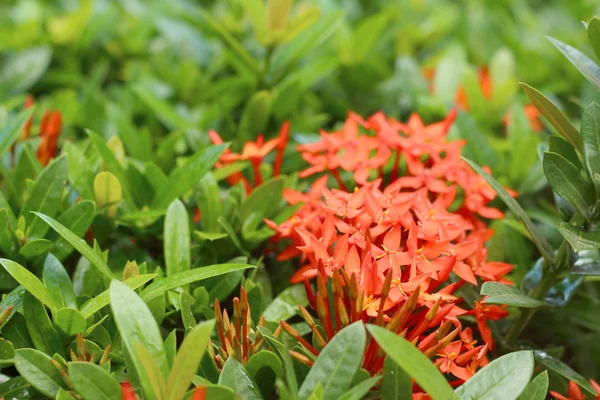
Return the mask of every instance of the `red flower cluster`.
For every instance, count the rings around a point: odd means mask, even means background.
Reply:
[[[445,137],[454,118],[453,112],[443,121],[427,126],[415,114],[404,124],[378,113],[366,120],[352,113],[340,131],[321,133],[321,141],[297,147],[311,167],[301,173],[303,177],[327,171],[338,181],[340,189],[326,189],[327,177],[320,177],[306,194],[288,190],[283,195],[291,204],[305,202],[294,216],[280,226],[266,221],[277,232],[273,240],[291,239],[291,245],[279,255],[280,260],[300,255],[303,265],[291,281],[301,282],[317,276],[317,294],[305,283],[308,296],[329,338],[345,323],[359,319],[384,326],[412,341],[439,366],[440,370],[455,375],[459,383],[469,378],[478,367],[486,363],[485,353],[494,346],[486,320],[502,318],[508,313],[502,308],[481,303],[469,304],[455,292],[466,283],[476,285],[483,280],[510,283],[503,277],[514,268],[509,264],[488,261],[485,243],[493,233],[480,218],[501,218],[503,213],[487,204],[495,198],[495,192],[460,159],[461,141],[448,142]],[[382,368],[383,356],[372,339],[362,366],[374,374]],[[458,317],[467,314],[475,315],[479,332],[485,344],[477,346],[470,329],[463,329]],[[329,302],[325,288],[327,278],[339,293],[338,299],[333,299],[337,315],[327,315],[328,307],[319,306]],[[357,187],[349,193],[341,174],[352,174]]]

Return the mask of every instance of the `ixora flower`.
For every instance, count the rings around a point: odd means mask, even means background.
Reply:
[[[62,130],[62,117],[60,111],[45,111],[40,122],[39,133],[40,143],[36,155],[42,166],[46,166],[56,155],[58,147],[58,142],[60,134]],[[30,138],[33,121],[33,115],[26,122],[21,133],[21,140],[26,140]],[[26,109],[33,107],[34,103],[33,97],[29,96],[25,99],[24,108]]]
[[[300,176],[323,174],[306,194],[288,190],[283,195],[290,204],[304,202],[303,206],[287,221],[279,225],[266,221],[275,230],[274,241],[290,240],[292,244],[279,254],[280,260],[299,255],[302,265],[292,278],[292,282],[304,282],[310,306],[318,317],[319,325],[307,309],[301,308],[301,313],[313,333],[313,345],[305,340],[285,322],[281,322],[283,329],[299,341],[308,352],[314,355],[343,327],[358,320],[383,326],[411,341],[443,371],[455,377],[457,386],[471,377],[478,368],[487,364],[486,353],[495,347],[487,322],[507,316],[504,307],[485,304],[485,299],[470,305],[458,292],[463,285],[477,285],[484,280],[511,284],[504,276],[514,268],[510,264],[488,261],[485,243],[494,233],[481,218],[502,218],[504,213],[489,206],[496,193],[460,157],[462,142],[445,140],[455,116],[453,112],[443,121],[426,126],[416,114],[405,123],[401,123],[378,113],[366,120],[351,113],[341,129],[333,132],[321,132],[320,142],[297,146],[302,156],[310,165]],[[385,356],[372,338],[367,347],[362,366],[373,375],[381,371]],[[482,344],[474,340],[471,328],[463,329],[460,316],[474,315]],[[341,174],[351,175],[356,185],[351,192],[347,188]],[[327,173],[338,182],[339,189],[327,189]],[[310,358],[298,353],[292,353],[299,360],[310,364]],[[316,277],[316,291],[308,281]]]
[[[256,142],[248,141],[244,146],[241,154],[231,152],[228,148],[225,150],[215,168],[222,168],[239,161],[247,161],[251,162],[254,178],[253,186],[240,171],[235,172],[227,177],[228,184],[235,185],[240,182],[243,183],[247,193],[251,192],[253,188],[261,184],[263,180],[260,167],[265,157],[274,150],[276,150],[276,156],[273,168],[273,175],[274,177],[279,175],[283,161],[283,157],[289,136],[289,123],[285,122],[282,126],[278,137],[265,141],[263,135],[259,135]],[[209,137],[213,144],[221,144],[224,142],[216,131],[209,131]]]
[[[574,381],[570,381],[568,387],[567,395],[565,396],[559,393],[554,391],[550,391],[550,394],[557,400],[584,400],[589,397],[583,394],[579,387]],[[600,386],[595,380],[590,380],[590,384],[591,384],[596,393],[595,399],[600,399]]]

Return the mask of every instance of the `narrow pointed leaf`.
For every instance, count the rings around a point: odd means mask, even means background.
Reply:
[[[0,263],[9,274],[30,293],[46,306],[52,310],[56,309],[57,305],[54,301],[53,297],[49,292],[41,281],[33,274],[28,270],[17,263],[6,259],[0,259]]]
[[[70,362],[68,368],[69,376],[75,389],[81,396],[87,400],[121,400],[121,387],[118,381],[104,369],[98,365],[87,362]]]

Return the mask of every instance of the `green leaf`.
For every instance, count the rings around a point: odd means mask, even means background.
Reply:
[[[176,356],[177,348],[177,330],[173,329],[169,334],[165,340],[164,343],[165,350],[169,365],[172,368],[173,363]]]
[[[600,59],[600,20],[595,16],[588,24],[587,28],[588,38],[592,46],[597,58]]]
[[[25,220],[27,228],[28,236],[32,238],[43,238],[48,230],[48,226],[41,221],[33,212],[37,212],[45,214],[51,217],[55,216],[60,205],[62,193],[65,187],[65,182],[67,178],[68,164],[66,156],[61,156],[51,162],[47,168],[39,175],[24,204],[20,214]]]
[[[281,176],[279,177],[273,178],[263,183],[252,191],[252,192],[240,207],[240,217],[242,222],[250,218],[253,214],[261,217],[256,220],[262,221],[262,218],[267,218],[279,210],[277,206],[281,200],[284,181],[285,181],[285,177]],[[255,230],[259,224],[255,223],[253,227],[249,227],[250,230]]]
[[[584,160],[590,176],[596,188],[596,192],[600,194],[600,105],[593,102],[585,111],[582,117],[581,126],[581,132],[583,139],[584,155]]]
[[[83,333],[87,327],[87,321],[80,312],[73,308],[62,308],[55,313],[53,317],[54,323],[58,329],[68,337],[72,337],[79,333]]]
[[[57,307],[61,308],[66,307],[77,308],[77,302],[72,283],[70,278],[66,270],[59,260],[52,254],[48,254],[44,262],[43,275],[44,284]]]
[[[238,133],[238,139],[243,142],[250,140],[256,137],[264,131],[268,122],[271,111],[272,97],[268,91],[262,90],[263,91],[256,92],[247,102],[240,121]]]
[[[519,397],[519,400],[545,400],[548,390],[549,382],[547,370],[543,372],[539,374],[530,382],[522,393]]]
[[[376,385],[378,381],[382,379],[382,375],[377,375],[362,381],[351,389],[342,395],[338,400],[360,400],[364,398],[368,393],[372,387]],[[382,393],[382,399],[392,399],[395,397],[386,397]]]
[[[200,240],[207,240],[212,242],[213,241],[225,238],[229,236],[227,233],[213,233],[211,232],[197,231],[198,230],[194,231],[195,236]]]
[[[63,348],[62,341],[59,334],[54,328],[43,304],[30,293],[26,293],[24,297],[23,308],[27,329],[30,335],[35,348],[49,355],[56,353],[63,354]]]
[[[155,398],[158,400],[162,400],[166,398],[166,383],[164,374],[160,371],[158,366],[149,351],[141,344],[136,344],[136,358],[141,362],[144,379],[142,382],[142,386],[148,397]]]
[[[578,50],[551,37],[548,37],[552,44],[560,50],[575,67],[579,70],[581,74],[598,88],[600,89],[600,70],[594,62]]]
[[[31,109],[26,109],[20,112],[16,117],[9,119],[7,123],[0,129],[0,154],[4,155],[19,137],[25,124],[31,116],[35,110]]]
[[[244,264],[216,264],[218,265],[205,266],[182,272],[162,279],[150,285],[142,291],[142,298],[147,301],[168,291],[184,285],[221,275],[250,268],[255,268],[255,266]]]
[[[575,165],[563,157],[556,153],[546,152],[543,159],[543,166],[546,177],[553,190],[560,196],[567,200],[581,212],[588,220],[595,200],[595,191],[592,185],[583,178]]]
[[[52,249],[53,245],[51,241],[44,239],[36,239],[29,241],[20,249],[19,254],[27,259],[31,259],[42,255],[46,253]]]
[[[521,85],[528,96],[533,103],[540,112],[557,130],[565,139],[581,152],[583,148],[581,135],[569,121],[555,105],[540,92],[532,87],[522,82]]]
[[[307,399],[311,394],[319,383],[323,384],[324,394],[323,399],[329,399],[336,400],[350,388],[355,374],[359,369],[363,359],[366,342],[366,334],[364,325],[362,321],[358,321],[343,329],[334,336],[320,353],[302,385],[299,392],[300,399]]]
[[[434,364],[420,351],[411,343],[397,334],[393,333],[386,329],[373,325],[367,325],[368,330],[385,353],[402,369],[415,380],[417,384],[423,388],[434,400],[458,400],[459,398],[452,389],[445,378]]]
[[[303,285],[299,284],[286,288],[269,304],[263,313],[264,320],[278,322],[282,320],[286,320],[297,314],[299,306],[306,306],[308,303],[305,290]]]
[[[564,222],[559,225],[559,230],[563,236],[576,251],[587,250],[594,250],[600,248],[600,231],[585,231],[581,229]]]
[[[188,215],[184,205],[180,200],[176,199],[168,207],[164,225],[164,252],[166,272],[166,276],[172,276],[178,273],[190,270],[191,266],[190,245],[190,232]]]
[[[256,384],[239,361],[233,357],[229,357],[223,367],[219,380],[219,384],[232,388],[240,397],[246,400],[262,399],[261,393],[259,391]]]
[[[505,285],[497,282],[485,282],[482,286],[480,295],[485,296],[490,296],[483,302],[494,304],[505,304],[511,306],[526,308],[536,308],[544,305],[544,302],[530,297],[517,288],[512,286]]]
[[[56,310],[57,306],[52,296],[41,281],[32,273],[17,263],[6,259],[0,259],[0,263],[9,274],[30,293],[34,296],[46,306],[52,310]]]
[[[461,399],[470,399],[472,400],[483,399],[513,400],[518,398],[528,384],[533,373],[534,361],[533,353],[530,351],[520,351],[507,354],[493,361],[478,372],[455,391]]]
[[[258,330],[267,343],[278,355],[282,359],[285,376],[285,379],[290,395],[291,400],[295,400],[298,399],[298,387],[296,375],[293,362],[287,348],[273,336],[273,334],[265,328],[259,326]]]
[[[277,379],[283,378],[284,373],[282,363],[279,357],[274,352],[265,350],[262,350],[251,356],[245,365],[245,367],[249,374],[256,383],[261,393],[264,398],[269,398],[273,392],[275,385]]]
[[[218,233],[220,230],[220,225],[218,219],[222,213],[222,204],[220,196],[219,186],[212,173],[206,173],[199,183],[198,205],[202,215],[201,221],[203,230],[208,233]]]
[[[27,380],[21,376],[16,376],[18,377],[11,378],[0,384],[0,396],[6,399],[28,399],[33,397],[33,390]]]
[[[221,145],[211,146],[197,153],[193,156],[183,165],[177,168],[171,172],[168,178],[167,184],[161,187],[157,193],[153,201],[153,208],[166,208],[173,200],[182,196],[194,186],[214,165],[227,147],[227,145]]]
[[[596,395],[597,393],[588,381],[569,366],[545,352],[541,350],[533,350],[534,357],[536,362],[553,371],[559,374],[568,380],[573,381],[579,386],[587,391],[591,394]]]
[[[112,272],[106,263],[97,252],[94,251],[83,239],[76,235],[57,221],[46,215],[39,213],[34,213],[43,220],[59,234],[82,255],[108,279],[114,278]]]
[[[215,323],[213,319],[199,324],[188,332],[174,360],[173,366],[169,375],[167,383],[168,400],[179,400],[183,398],[191,383],[193,378],[197,371],[203,356],[207,348]]]
[[[554,251],[544,235],[542,234],[529,218],[525,212],[515,199],[511,197],[503,186],[490,175],[486,173],[483,169],[468,159],[462,158],[468,164],[480,175],[486,180],[489,185],[493,188],[500,198],[523,224],[524,224],[531,236],[532,240],[544,258],[550,262],[554,262]]]
[[[68,373],[75,389],[81,396],[87,400],[121,400],[121,387],[118,381],[113,377],[104,369],[98,365],[87,362],[70,362],[68,365]]]
[[[149,308],[137,294],[123,282],[112,280],[109,290],[111,310],[124,345],[132,359],[134,365],[146,394],[151,400],[157,397],[152,395],[152,385],[151,378],[145,370],[143,360],[139,357],[138,348],[145,349],[157,367],[159,372],[162,376],[167,376],[169,367],[161,335],[155,320]]]
[[[61,376],[57,369],[50,362],[51,358],[47,355],[39,351],[32,349],[17,349],[15,356],[15,367],[21,376],[27,380],[34,388],[43,394],[52,398],[56,396],[60,388],[64,388],[64,384]]]
[[[382,382],[381,391],[382,398],[388,400],[412,400],[412,382],[411,378],[403,369],[399,367],[391,357],[386,357],[384,361],[384,374]]]

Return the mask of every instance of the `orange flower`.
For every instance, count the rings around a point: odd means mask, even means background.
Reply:
[[[122,400],[137,400],[137,397],[130,383],[126,381],[120,383],[121,387],[121,394]]]
[[[302,314],[318,343],[325,344],[339,329],[357,320],[377,324],[403,335],[433,360],[442,372],[453,375],[459,385],[487,363],[486,353],[494,345],[486,321],[506,317],[506,311],[501,307],[467,303],[455,293],[464,284],[478,285],[485,280],[508,282],[504,276],[512,270],[512,265],[488,261],[485,243],[493,234],[479,217],[498,218],[504,214],[487,206],[496,193],[460,159],[461,142],[446,142],[446,135],[455,117],[453,112],[445,120],[426,126],[416,114],[405,125],[378,113],[365,121],[351,112],[342,129],[330,133],[322,132],[320,141],[297,147],[303,158],[312,165],[300,174],[306,176],[323,172],[331,174],[338,182],[339,189],[326,189],[327,175],[323,175],[306,195],[290,190],[283,195],[290,204],[305,203],[289,220],[279,225],[267,222],[276,232],[272,242],[290,240],[291,244],[278,256],[287,258],[299,253],[302,267],[293,275],[292,282],[304,282],[310,306],[321,322],[325,335],[321,335],[308,311],[303,309]],[[375,341],[369,341],[362,367],[374,374],[379,373],[384,363]],[[476,346],[471,330],[464,330],[458,316],[474,313],[484,345]],[[354,177],[354,191],[347,191],[339,173],[342,169]],[[459,301],[475,309],[469,312],[458,306]],[[316,278],[316,293],[307,280]],[[448,282],[452,272],[458,277],[454,283]],[[457,202],[456,193],[460,188],[463,200]],[[307,362],[302,354],[294,354],[297,360]],[[299,336],[282,324],[283,328],[294,337]],[[403,176],[400,168],[402,159],[406,166]],[[312,354],[318,354],[318,348],[311,348]],[[333,296],[326,289],[331,284]],[[377,179],[368,181],[375,174]]]
[[[52,158],[56,156],[58,145],[58,141],[62,128],[62,118],[59,111],[55,111],[53,112],[46,112],[43,117],[41,123],[40,132],[41,142],[37,151],[37,158],[43,166],[46,166]]]
[[[550,394],[557,400],[583,400],[587,398],[582,392],[578,385],[574,381],[570,381],[568,387],[567,396],[564,396],[559,393],[554,391],[550,391]],[[590,380],[590,383],[595,391],[596,391],[596,395],[595,399],[600,400],[600,385],[594,380]]]

